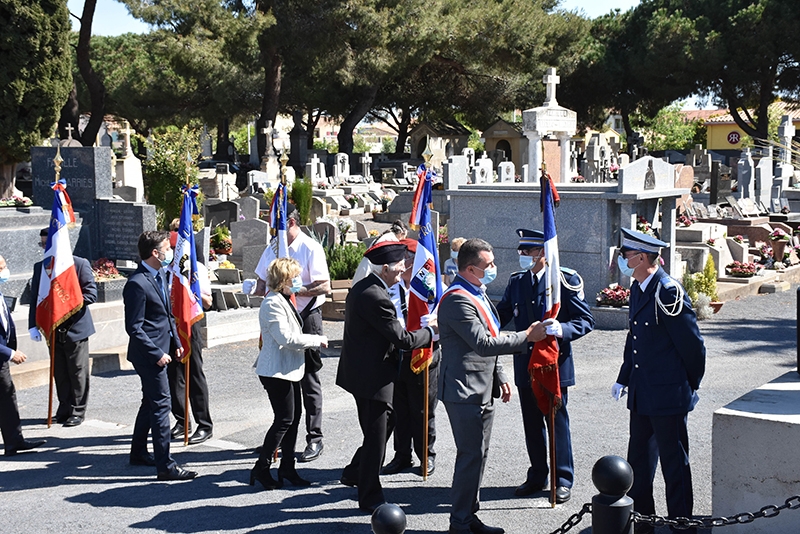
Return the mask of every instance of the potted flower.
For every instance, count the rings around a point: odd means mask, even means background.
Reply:
[[[355,208],[357,205],[357,198],[355,195],[351,194],[346,194],[344,197],[346,201],[350,204],[351,208]]]
[[[220,223],[213,228],[210,239],[210,244],[215,253],[219,255],[228,255],[232,253],[232,242],[229,229],[227,227]]]
[[[684,227],[688,227],[697,221],[697,218],[686,213],[685,213],[678,217],[677,222],[678,226]]]
[[[739,235],[737,235],[732,238],[735,243],[739,244],[743,244],[744,240],[743,236]]]
[[[715,238],[709,238],[706,242],[707,245],[714,248],[716,240]]]
[[[726,272],[729,276],[745,278],[753,277],[757,271],[757,266],[753,263],[749,263],[734,261],[726,266]]]
[[[108,302],[122,299],[122,291],[127,280],[117,269],[113,260],[103,257],[92,263],[92,269],[96,282],[98,295],[97,302]]]
[[[783,261],[785,249],[790,240],[790,236],[780,228],[775,228],[769,235],[772,246],[773,253],[772,255],[775,262],[781,262]]]
[[[597,294],[596,299],[597,306],[621,307],[629,305],[630,290],[616,284],[612,284],[603,289]]]
[[[655,231],[654,231],[650,222],[645,218],[639,215],[636,230],[643,233],[656,237]]]
[[[388,205],[392,200],[391,196],[385,193],[381,195],[380,199],[381,201],[382,211],[385,212],[388,210]]]

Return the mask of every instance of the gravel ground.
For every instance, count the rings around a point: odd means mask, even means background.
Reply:
[[[79,428],[46,427],[43,420],[47,410],[47,389],[42,386],[17,393],[26,437],[48,439],[41,451],[0,461],[1,512],[4,532],[205,532],[370,533],[369,517],[357,511],[356,490],[337,483],[342,470],[360,441],[353,398],[334,384],[343,326],[341,322],[325,322],[325,331],[332,341],[323,367],[325,452],[317,462],[298,465],[301,474],[315,483],[310,488],[286,488],[268,492],[247,485],[249,469],[256,459],[252,449],[260,444],[272,417],[267,397],[251,368],[258,352],[254,341],[207,349],[205,353],[215,437],[201,446],[173,446],[175,459],[200,472],[200,477],[192,482],[174,483],[156,482],[153,468],[131,467],[127,463],[131,429],[140,396],[138,378],[132,371],[93,376],[87,420]],[[552,510],[544,493],[528,498],[513,498],[513,489],[524,480],[527,464],[517,398],[498,407],[483,488],[481,518],[489,525],[503,526],[510,534],[551,533],[595,494],[590,475],[594,461],[607,454],[626,455],[628,413],[624,404],[609,397],[619,367],[625,332],[597,330],[574,344],[578,385],[570,389],[570,407],[577,478],[571,501]],[[700,324],[708,349],[707,371],[696,410],[688,416],[697,515],[711,515],[711,433],[713,412],[750,390],[796,368],[795,285],[790,292],[750,297],[725,303],[721,313]],[[437,409],[437,470],[425,483],[412,471],[383,478],[387,499],[401,505],[408,517],[408,532],[446,532],[455,450],[444,407]],[[658,511],[666,513],[661,475],[656,476]],[[573,532],[590,532],[588,516]],[[511,356],[501,360],[510,368]]]

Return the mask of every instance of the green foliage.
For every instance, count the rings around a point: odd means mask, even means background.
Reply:
[[[702,292],[709,296],[712,301],[718,301],[717,284],[717,272],[715,263],[711,254],[708,254],[707,260],[704,267],[703,276],[704,284]]]
[[[326,259],[330,275],[332,280],[338,280],[351,279],[353,276],[366,251],[366,246],[362,243],[356,244],[346,244],[342,246],[334,246],[329,248],[325,248]]]
[[[149,159],[144,162],[144,185],[148,202],[156,206],[159,226],[163,227],[180,214],[182,200],[181,187],[188,181],[193,184],[198,184],[198,168],[189,162],[188,155],[199,153],[199,132],[184,125],[182,128],[170,127],[153,134],[153,142],[149,152]]]
[[[383,154],[393,154],[396,149],[396,140],[390,137],[384,137],[381,150]]]
[[[354,140],[353,153],[355,154],[359,153],[370,152],[371,148],[366,142],[362,135],[354,135]]]
[[[689,297],[693,307],[695,307],[698,296],[698,291],[697,284],[695,280],[696,273],[692,274],[687,272],[684,277],[683,284],[684,288],[686,292]]]
[[[312,189],[312,184],[309,178],[300,180],[300,178],[293,183],[291,191],[291,197],[293,204],[295,204],[300,216],[300,223],[303,225],[308,225],[312,223],[310,220],[311,202],[313,194]]]
[[[481,152],[485,150],[485,145],[480,140],[480,135],[477,130],[472,130],[468,139],[468,147],[473,149],[476,153],[480,151]]]
[[[321,141],[315,140],[313,145],[315,150],[326,150],[330,154],[334,154],[338,153],[338,143],[334,141],[327,141],[323,140]]]
[[[66,2],[17,0],[4,0],[0,5],[0,20],[5,29],[0,37],[0,134],[0,197],[11,196],[10,192],[15,164],[30,159],[29,150],[32,145],[39,145],[42,139],[52,135],[61,108],[66,101],[72,85],[72,79],[70,67],[71,55],[68,42],[70,25]]]
[[[692,149],[698,136],[698,129],[706,130],[702,120],[686,121],[681,113],[683,102],[676,102],[658,111],[655,117],[651,119],[645,116],[638,115],[632,118],[636,127],[646,138],[646,147],[651,151]]]

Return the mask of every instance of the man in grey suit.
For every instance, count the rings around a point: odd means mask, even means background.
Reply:
[[[457,453],[451,493],[452,499],[449,534],[504,534],[504,529],[484,525],[476,515],[479,508],[479,492],[489,447],[494,411],[493,398],[500,397],[504,403],[511,399],[511,385],[497,361],[497,355],[525,351],[528,341],[537,341],[545,337],[545,326],[538,322],[531,324],[526,330],[510,334],[501,334],[498,312],[485,294],[485,285],[493,281],[497,273],[491,245],[482,239],[470,239],[463,244],[458,255],[458,274],[440,302],[438,318],[441,338],[442,358],[439,379],[439,399],[443,401],[452,427]]]

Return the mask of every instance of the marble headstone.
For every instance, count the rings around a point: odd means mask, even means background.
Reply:
[[[515,168],[513,162],[502,162],[497,166],[498,172],[498,177],[500,182],[507,183],[514,183],[515,179]]]
[[[443,186],[445,190],[456,189],[460,185],[468,183],[468,156],[450,156],[447,161],[443,163]]]
[[[631,163],[619,171],[619,179],[618,192],[623,193],[636,193],[651,190],[672,190],[675,186],[675,171],[674,166],[660,159],[649,156],[645,156]]]

